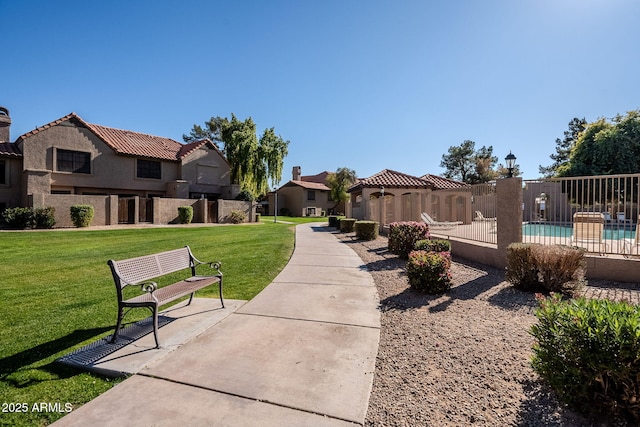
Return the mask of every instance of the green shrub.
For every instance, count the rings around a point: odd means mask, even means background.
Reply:
[[[243,201],[247,201],[251,202],[255,200],[255,196],[254,195],[251,191],[247,190],[242,190],[235,198],[235,200]]]
[[[43,208],[38,208],[34,210],[34,218],[35,228],[42,229],[48,229],[53,228],[56,222],[55,219],[55,208],[51,207],[47,207]]]
[[[583,298],[563,302],[556,293],[547,299],[538,295],[539,305],[535,313],[539,322],[531,327],[530,332],[536,339],[533,350],[532,366],[537,373],[547,381],[564,402],[582,411],[594,410],[599,413],[630,415],[638,426],[640,416],[640,306],[606,300],[588,300]]]
[[[245,212],[240,210],[232,210],[228,216],[227,220],[232,223],[235,224],[239,224],[244,222],[247,220],[247,216]]]
[[[374,221],[355,221],[354,227],[356,238],[364,240],[374,240],[378,237],[379,229],[379,223]]]
[[[410,286],[418,290],[431,294],[440,294],[448,291],[451,287],[451,275],[450,271],[451,263],[451,259],[450,252],[430,252],[422,250],[416,250],[409,253],[406,270]]]
[[[514,284],[516,288],[528,291],[545,290],[553,292],[560,292],[572,296],[576,296],[586,283],[585,276],[586,263],[584,257],[584,249],[560,245],[549,245],[514,243],[507,248],[507,266],[506,279]]]
[[[182,224],[189,224],[192,222],[193,216],[193,207],[191,206],[179,206],[178,209],[178,215],[179,223]]]
[[[414,250],[414,247],[417,241],[421,240],[428,239],[429,235],[428,227],[426,223],[410,221],[411,222],[394,222],[389,225],[388,250],[393,253],[404,259],[407,259],[410,252]]]
[[[330,227],[339,228],[339,221],[341,218],[345,218],[342,216],[335,215],[332,215],[328,216],[328,222]]]
[[[420,240],[415,243],[414,248],[416,250],[421,250],[437,252],[451,252],[451,245],[450,241],[443,239],[426,239],[424,240]]]
[[[75,227],[88,227],[91,223],[94,216],[94,209],[92,205],[72,205],[70,208],[70,215],[73,223]]]
[[[33,209],[29,208],[16,207],[5,209],[2,213],[2,221],[8,228],[15,229],[22,229],[33,228],[35,221]]]
[[[528,243],[512,243],[507,248],[507,254],[506,280],[512,283],[515,288],[525,291],[540,291],[545,289],[539,279],[539,271],[534,257],[532,251],[532,244]]]
[[[354,230],[354,224],[356,223],[356,219],[350,218],[341,218],[339,221],[339,228],[341,232],[346,233],[353,232]]]

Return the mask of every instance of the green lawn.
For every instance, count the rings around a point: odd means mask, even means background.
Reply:
[[[288,222],[296,224],[321,222],[319,223],[328,223],[327,217],[297,217],[281,216],[277,216],[277,221],[282,222]],[[261,222],[274,222],[274,216],[261,216]]]
[[[26,403],[29,409],[28,413],[0,413],[0,425],[45,425],[64,414],[31,412],[33,404],[41,402],[70,403],[76,407],[90,400],[114,385],[118,380],[112,380],[58,365],[53,361],[72,350],[112,332],[117,311],[116,292],[106,260],[128,258],[178,248],[188,244],[196,257],[203,261],[221,260],[224,277],[224,296],[230,299],[251,299],[267,285],[286,264],[293,250],[294,232],[290,225],[266,222],[258,225],[101,230],[10,232],[0,233],[0,400],[1,404]],[[125,318],[128,323],[149,315],[147,310],[134,310]],[[198,296],[217,297],[217,287],[209,287],[199,291]],[[166,284],[175,278],[168,278],[158,284]]]

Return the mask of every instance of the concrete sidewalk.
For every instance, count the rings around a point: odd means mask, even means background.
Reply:
[[[372,384],[380,330],[377,291],[372,278],[358,256],[334,237],[329,228],[315,223],[296,226],[296,246],[290,262],[268,287],[246,304],[238,304],[235,311],[188,342],[149,364],[134,375],[95,399],[59,420],[55,426],[87,425],[184,426],[339,426],[364,424]]]

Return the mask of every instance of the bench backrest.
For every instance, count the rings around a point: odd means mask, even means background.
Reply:
[[[109,259],[108,263],[111,268],[116,284],[120,289],[128,285],[133,285],[164,275],[192,267],[192,274],[194,274],[193,268],[195,266],[191,252],[187,245],[184,248],[128,259],[117,261]]]

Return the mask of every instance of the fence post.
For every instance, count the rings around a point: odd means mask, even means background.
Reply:
[[[496,214],[497,222],[497,243],[498,255],[497,264],[501,267],[506,267],[506,252],[509,244],[522,241],[522,205],[523,199],[521,178],[505,178],[497,180],[496,185],[496,203],[497,210]]]

